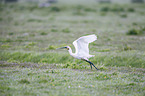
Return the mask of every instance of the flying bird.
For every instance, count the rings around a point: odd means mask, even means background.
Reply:
[[[98,70],[94,64],[90,61],[89,60],[90,57],[94,57],[96,55],[90,55],[89,52],[89,47],[88,49],[89,43],[96,41],[94,40],[97,40],[97,37],[94,33],[93,35],[83,36],[74,41],[73,44],[76,50],[75,53],[72,53],[72,49],[68,46],[62,47],[57,49],[63,49],[63,48],[67,49],[70,55],[77,59],[80,59],[89,63],[92,70],[92,66],[94,66],[96,70]]]

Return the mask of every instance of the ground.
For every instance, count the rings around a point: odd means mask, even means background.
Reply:
[[[107,96],[145,96],[145,77],[144,79],[145,72],[145,11],[145,4],[99,4],[95,2],[89,2],[85,2],[81,3],[65,3],[59,2],[48,7],[43,8],[43,7],[40,8],[36,3],[0,4],[0,74],[0,96],[10,95],[14,96],[33,95],[53,96],[62,95],[60,96],[66,95],[71,96],[75,95],[82,96],[86,95]],[[81,36],[90,34],[97,34],[98,40],[94,42],[89,45],[90,50],[90,54],[95,55],[95,57],[89,59],[91,60],[99,70],[97,71],[94,67],[91,71],[89,64],[83,61],[73,59],[66,50],[55,50],[57,48],[69,45],[73,50],[75,52],[72,42]]]

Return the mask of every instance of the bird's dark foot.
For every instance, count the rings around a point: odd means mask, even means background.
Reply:
[[[97,67],[96,70],[99,70]]]
[[[91,69],[92,69],[92,65],[90,64]]]
[[[84,61],[88,62],[90,65],[92,70],[92,64],[94,66],[96,70],[100,70],[97,68],[96,67],[91,61],[89,61],[84,59]]]

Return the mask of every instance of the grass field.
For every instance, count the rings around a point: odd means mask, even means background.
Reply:
[[[72,2],[66,3],[66,0],[61,0],[63,1],[53,4],[49,7],[41,8],[36,3],[0,4],[0,86],[0,95],[3,96],[49,96],[75,96],[73,95],[80,96],[144,96],[145,94],[145,10],[145,4],[100,4],[93,2],[89,2],[89,3],[85,0],[83,3],[79,2],[80,3]],[[93,70],[90,69],[90,65],[87,63],[79,60],[75,60],[69,54],[66,50],[54,50],[57,48],[69,45],[73,48],[73,52],[75,51],[72,42],[81,36],[87,35],[90,34],[95,34],[98,36],[98,40],[90,44],[90,54],[97,55],[90,59],[95,65],[100,70],[98,71],[93,68]]]

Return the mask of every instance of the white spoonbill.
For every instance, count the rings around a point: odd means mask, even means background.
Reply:
[[[90,55],[89,52],[89,48],[88,47],[89,43],[93,42],[93,41],[97,40],[97,37],[94,33],[93,35],[83,36],[74,41],[73,44],[76,50],[75,53],[72,53],[72,49],[68,46],[59,48],[57,49],[63,49],[64,48],[68,50],[69,54],[75,58],[83,60],[89,63],[91,67],[92,70],[92,65],[98,70],[94,64],[90,61],[89,60],[90,57],[94,57],[96,55]]]

